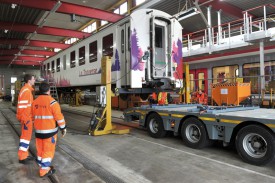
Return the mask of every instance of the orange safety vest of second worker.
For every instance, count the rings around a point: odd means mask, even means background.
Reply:
[[[66,128],[63,114],[61,112],[60,106],[56,100],[50,96],[45,94],[46,95],[41,95],[36,99],[34,101],[32,107],[33,118],[34,122],[35,134],[36,138],[40,138],[43,139],[51,137],[55,135],[58,131],[58,126],[61,130]]]
[[[34,101],[32,107],[32,111],[34,123],[35,133],[36,138],[37,160],[39,167],[40,165],[39,173],[41,177],[45,175],[51,168],[51,163],[54,156],[56,143],[57,139],[58,127],[63,131],[66,127],[64,117],[61,111],[60,106],[56,100],[49,95],[45,94],[46,95],[41,95],[36,99]]]
[[[33,125],[32,123],[31,106],[33,101],[33,97],[32,93],[33,89],[32,86],[27,83],[21,88],[18,98],[17,112],[16,116],[19,121],[20,121],[21,125],[21,133],[19,145],[18,156],[19,160],[23,160],[27,158],[29,154],[28,153],[29,146],[32,134]]]

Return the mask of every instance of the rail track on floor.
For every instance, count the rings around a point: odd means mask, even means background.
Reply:
[[[64,143],[60,143],[55,146],[59,148],[67,155],[65,156],[67,156],[73,159],[79,163],[82,164],[85,169],[92,172],[97,176],[103,181],[113,183],[123,183],[125,182],[118,177],[107,171],[99,164],[91,160],[84,156],[76,150],[69,145]],[[7,108],[3,109],[3,107],[0,111],[18,138],[20,138],[20,124],[17,120],[16,124],[12,118],[11,120],[11,112],[14,116],[16,112],[17,111],[13,108]],[[67,182],[66,179],[63,178],[67,176],[65,176],[59,177],[59,176],[55,174],[47,177],[45,177],[48,181],[52,183],[56,183]],[[71,130],[83,132],[83,131],[78,130],[74,127],[69,127],[72,126],[69,122],[68,127],[70,132]],[[34,157],[36,157],[34,148],[29,148],[29,150],[30,154]],[[37,167],[38,170],[38,164],[36,163],[35,163]],[[65,120],[66,118],[66,113],[65,115]],[[76,132],[72,132],[70,133],[74,133]],[[85,134],[80,134],[83,135]]]

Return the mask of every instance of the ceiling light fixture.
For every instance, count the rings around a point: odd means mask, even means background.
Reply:
[[[201,12],[196,9],[198,8],[193,8],[195,7],[191,8],[187,10],[180,12],[177,18],[178,18],[178,21],[180,21],[188,18],[192,16],[196,15],[200,13]]]
[[[59,0],[51,10],[50,12],[53,13],[55,13],[57,10],[62,4]]]
[[[17,4],[11,4],[11,8],[14,9],[16,8]]]

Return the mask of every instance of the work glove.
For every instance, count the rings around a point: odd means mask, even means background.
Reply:
[[[66,134],[67,130],[65,129],[64,129],[60,132],[62,133],[62,137],[64,137]]]

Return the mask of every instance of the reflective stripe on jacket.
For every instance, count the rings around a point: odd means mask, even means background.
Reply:
[[[65,123],[64,117],[61,111],[59,103],[49,95],[41,95],[36,99],[34,101],[32,107],[32,111],[34,123],[35,133],[36,137],[39,138],[43,139],[51,137],[55,135],[58,131],[58,127],[62,130],[66,128]]]
[[[158,96],[158,104],[162,105],[167,104],[168,104],[167,96],[167,92],[160,92]]]
[[[32,93],[33,89],[27,82],[21,89],[19,94],[18,97],[17,112],[16,116],[19,121],[28,120],[30,120],[32,115],[31,114],[31,105],[33,101],[33,97]]]

